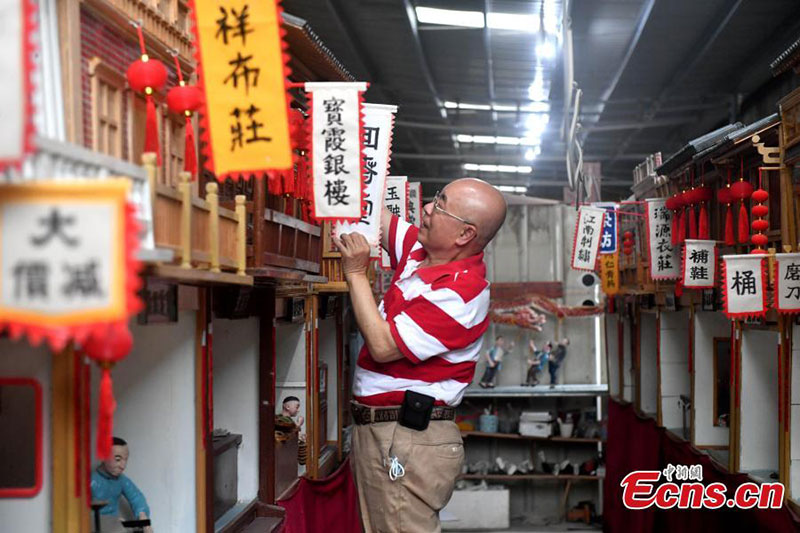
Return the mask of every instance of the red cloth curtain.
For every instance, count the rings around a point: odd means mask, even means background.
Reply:
[[[658,427],[653,419],[639,417],[631,405],[610,399],[609,410],[606,476],[604,487],[604,531],[611,533],[696,532],[710,533],[719,531],[786,532],[800,531],[800,519],[785,505],[780,509],[764,509],[736,510],[725,508],[717,510],[682,510],[678,509],[662,510],[654,506],[643,511],[627,509],[622,502],[621,480],[630,472],[636,470],[662,470],[668,465],[703,465],[703,483],[722,482],[729,488],[729,497],[739,485],[750,479],[744,474],[732,474],[717,466],[706,454],[702,453],[686,442]]]
[[[336,471],[327,478],[316,480],[301,478],[294,491],[285,499],[276,502],[286,510],[283,533],[361,533],[361,526],[357,492],[348,457]]]

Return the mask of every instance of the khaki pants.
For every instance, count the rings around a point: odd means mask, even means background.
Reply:
[[[353,459],[363,525],[366,533],[439,533],[441,529],[438,511],[444,507],[451,497],[457,477],[460,473],[464,460],[464,450],[459,428],[451,421],[431,421],[428,428],[421,432],[406,428],[394,422],[388,422],[355,426],[353,437]],[[390,457],[397,456],[405,471],[405,475],[392,482],[389,476]]]

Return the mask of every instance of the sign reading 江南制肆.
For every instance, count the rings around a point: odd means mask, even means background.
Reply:
[[[292,168],[293,162],[289,130],[285,56],[283,51],[278,7],[275,0],[256,2],[248,0],[194,0],[192,12],[196,23],[195,28],[199,80],[205,99],[200,112],[201,125],[209,145],[206,152],[205,165],[207,170],[214,173],[218,179],[260,176],[271,170],[286,170]]]
[[[671,244],[671,221],[672,213],[665,207],[666,199],[647,199],[646,204],[646,213],[650,274],[651,278],[655,280],[670,280],[680,278],[681,274],[680,250]]]
[[[603,208],[584,206],[580,206],[578,214],[574,237],[571,267],[576,270],[584,270],[591,271],[595,270],[603,228],[603,221],[607,211]]]
[[[96,328],[112,323],[125,323],[139,305],[136,295],[137,263],[133,258],[138,241],[133,222],[133,212],[126,203],[129,181],[109,179],[98,182],[39,182],[22,185],[8,185],[0,188],[0,329],[7,329],[13,337],[26,333],[34,344],[44,337],[53,349],[61,349],[67,341],[74,338],[80,342]]]

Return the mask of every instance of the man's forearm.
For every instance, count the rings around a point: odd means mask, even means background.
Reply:
[[[387,362],[402,359],[403,357],[392,337],[389,325],[381,316],[375,304],[368,278],[363,274],[348,276],[347,280],[350,290],[350,296],[357,325],[374,360],[378,362]]]

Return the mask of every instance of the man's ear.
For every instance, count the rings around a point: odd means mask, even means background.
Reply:
[[[458,246],[465,246],[478,237],[477,230],[475,226],[465,224],[461,234],[459,236],[455,241]]]

